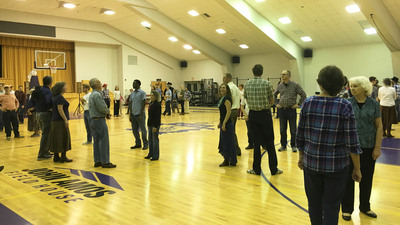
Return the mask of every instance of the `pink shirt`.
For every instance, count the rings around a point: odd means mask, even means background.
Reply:
[[[19,103],[15,95],[10,93],[11,94],[4,94],[0,95],[0,102],[2,105],[2,107],[0,109],[13,110],[17,109],[19,107]]]

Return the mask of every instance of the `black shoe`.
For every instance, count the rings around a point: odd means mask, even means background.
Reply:
[[[102,166],[102,163],[100,162],[96,162],[94,165],[94,167],[98,167]]]
[[[221,167],[228,166],[229,164],[230,163],[226,160],[225,160],[218,166]]]
[[[61,157],[60,160],[61,163],[68,162],[72,162],[73,160],[74,159],[70,159],[66,157]]]
[[[347,214],[349,215],[345,215],[345,213],[344,213],[343,212],[342,217],[345,221],[350,221],[351,219],[351,214],[350,213],[346,213]]]
[[[0,173],[4,168],[4,166],[0,166]]]
[[[377,216],[374,212],[370,210],[370,211],[365,212],[361,211],[360,212],[368,216],[373,218],[377,218]]]
[[[24,138],[24,136],[17,136],[14,138]]]
[[[148,146],[145,146],[141,149],[144,150],[148,149]]]
[[[143,158],[147,159],[150,159],[152,157],[150,156],[147,156]]]
[[[236,154],[238,155],[236,156],[241,156],[241,152]]]
[[[150,161],[157,161],[159,159],[157,158],[151,158]]]
[[[51,155],[47,155],[44,157],[38,157],[37,160],[40,161],[50,159],[53,157]]]
[[[230,163],[231,166],[236,166],[236,163]]]
[[[115,168],[116,166],[117,165],[110,163],[106,163],[108,164],[102,164],[102,168]]]
[[[253,149],[255,147],[253,145],[249,145],[244,149]]]
[[[136,146],[131,146],[131,149],[134,149],[141,148],[141,145],[134,145]]]
[[[61,159],[58,154],[56,154],[53,159],[53,162],[60,162]]]

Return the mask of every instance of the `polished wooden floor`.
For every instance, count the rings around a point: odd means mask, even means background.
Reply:
[[[160,139],[161,156],[159,161],[150,161],[142,158],[147,155],[147,151],[129,149],[134,143],[128,116],[115,117],[107,121],[109,127],[111,151],[111,162],[118,165],[115,169],[93,168],[92,146],[81,145],[87,139],[83,119],[74,119],[69,123],[72,139],[72,149],[67,155],[75,161],[71,163],[54,163],[50,160],[36,161],[40,138],[31,138],[26,126],[27,122],[20,127],[21,133],[27,138],[6,141],[4,131],[0,135],[0,164],[6,167],[0,174],[0,203],[32,224],[160,224],[309,224],[307,209],[307,199],[304,191],[302,171],[297,168],[298,154],[291,152],[289,147],[287,152],[277,152],[279,167],[285,173],[271,177],[265,155],[262,162],[263,176],[247,174],[245,170],[251,168],[253,151],[244,149],[247,145],[246,126],[243,120],[237,121],[237,135],[242,151],[236,167],[218,167],[223,160],[218,151],[219,131],[217,127],[219,115],[217,109],[203,108],[192,108],[189,115],[181,116],[175,114],[163,117]],[[339,219],[339,224],[383,224],[400,224],[400,166],[377,163],[371,202],[372,209],[378,214],[378,218],[373,219],[359,213],[357,205],[350,222]],[[116,193],[92,198],[86,197],[84,193],[79,193],[57,185],[54,181],[64,181],[70,179],[78,179]],[[46,181],[25,171],[42,168],[47,168],[71,177]],[[123,190],[99,181],[100,173],[113,177]],[[279,121],[274,119],[275,143],[279,146]],[[400,125],[395,125],[394,135],[400,137]],[[91,172],[98,172],[95,181],[89,179]],[[10,224],[3,220],[0,224]]]

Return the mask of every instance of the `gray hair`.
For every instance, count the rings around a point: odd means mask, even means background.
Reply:
[[[349,79],[350,86],[352,84],[356,84],[358,85],[365,90],[365,95],[367,96],[371,95],[372,91],[372,84],[369,79],[369,78],[362,76],[357,76],[359,77],[354,77]]]
[[[95,89],[95,85],[97,80],[99,79],[96,78],[92,78],[89,82],[90,87],[93,89]]]

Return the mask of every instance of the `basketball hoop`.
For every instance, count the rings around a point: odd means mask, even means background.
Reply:
[[[49,66],[50,69],[52,74],[55,74],[57,71],[57,66]]]

